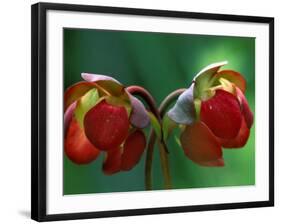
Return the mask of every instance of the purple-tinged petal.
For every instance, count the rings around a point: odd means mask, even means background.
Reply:
[[[194,84],[192,84],[189,88],[180,95],[174,107],[169,110],[168,115],[174,122],[181,124],[192,124],[195,120],[195,112],[193,100],[194,100],[193,96],[193,92]]]
[[[68,129],[73,116],[75,108],[76,108],[76,101],[72,103],[67,109],[64,115],[64,131],[66,134]]]
[[[84,80],[89,82],[93,82],[102,81],[108,80],[116,82],[120,84],[120,82],[113,78],[109,76],[99,74],[83,73],[81,75]]]
[[[128,94],[131,102],[132,110],[130,117],[130,121],[132,125],[138,128],[145,128],[150,122],[150,120],[145,107],[141,101],[129,93]]]

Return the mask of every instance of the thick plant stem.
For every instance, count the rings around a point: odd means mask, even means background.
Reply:
[[[172,187],[172,183],[170,174],[169,163],[167,154],[168,150],[166,149],[166,145],[161,141],[159,139],[158,143],[160,156],[161,161],[161,165],[164,177],[164,185],[165,189],[171,189]]]
[[[153,152],[154,144],[156,139],[156,135],[153,129],[152,131],[151,129],[147,150],[145,164],[145,184],[146,190],[152,190],[152,170]]]

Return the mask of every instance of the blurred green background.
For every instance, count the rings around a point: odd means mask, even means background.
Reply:
[[[76,29],[65,29],[64,31],[64,89],[73,84],[82,80],[80,74],[85,72],[110,75],[120,81],[126,86],[135,85],[143,86],[152,94],[159,105],[166,95],[179,88],[188,87],[195,75],[204,67],[212,63],[227,60],[229,64],[223,67],[238,71],[243,74],[247,82],[246,95],[253,113],[255,109],[255,38],[178,34],[98,30]],[[226,149],[222,152],[226,163],[224,168],[203,167],[196,165],[185,156],[182,149],[178,146],[173,136],[169,140],[168,145],[170,152],[169,157],[173,188],[192,188],[249,185],[255,184],[255,126],[252,126],[250,137],[245,147],[240,149]],[[144,167],[145,154],[133,170],[129,172],[121,172],[108,177],[102,173],[102,163],[105,155],[100,155],[97,160],[88,165],[77,165],[73,163],[64,155],[64,194],[76,194],[110,192],[144,191]],[[158,148],[155,146],[153,165],[153,189],[163,189],[163,181],[159,157]]]

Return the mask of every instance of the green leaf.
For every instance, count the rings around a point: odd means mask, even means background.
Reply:
[[[155,132],[157,137],[160,139],[162,139],[162,135],[161,126],[158,120],[152,112],[148,112],[148,115],[150,119],[151,124]]]
[[[94,88],[90,90],[83,96],[78,100],[76,108],[74,114],[81,128],[83,128],[83,122],[85,114],[94,106],[96,105],[99,100],[99,95],[97,89]]]
[[[173,129],[177,127],[177,123],[175,122],[171,119],[170,119],[168,115],[166,114],[163,119],[162,121],[162,125],[163,137],[164,142],[166,141]]]

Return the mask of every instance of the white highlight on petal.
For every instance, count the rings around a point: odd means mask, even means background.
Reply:
[[[195,120],[195,113],[194,104],[193,99],[194,101],[193,95],[194,83],[192,83],[190,87],[180,95],[176,103],[173,108],[170,109],[168,113],[167,113],[170,118],[177,123],[182,124],[192,124]]]
[[[100,74],[85,73],[81,73],[81,76],[85,81],[92,82],[107,80],[110,80],[116,82],[120,84],[120,82],[113,78],[109,76]]]
[[[210,70],[214,70],[214,72],[216,72],[220,69],[219,68],[227,64],[229,62],[227,61],[221,61],[223,62],[219,62],[211,64],[201,70],[193,79],[194,80],[199,76]]]

